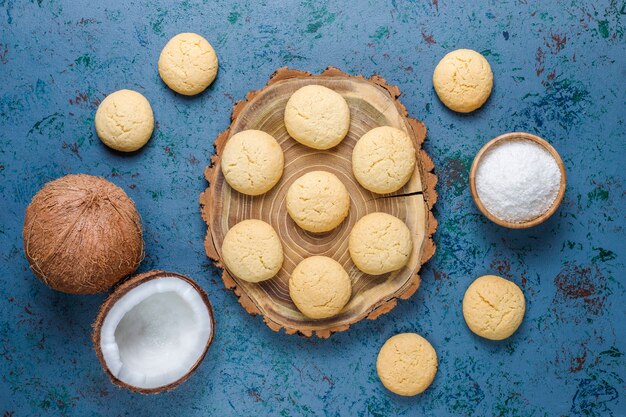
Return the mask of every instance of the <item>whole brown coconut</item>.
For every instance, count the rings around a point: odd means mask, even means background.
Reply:
[[[100,177],[79,174],[66,176],[48,183],[36,194],[26,210],[23,232],[24,247],[26,256],[35,275],[53,289],[67,293],[88,294],[100,292],[108,289],[122,278],[131,274],[138,268],[143,256],[142,228],[139,215],[132,201],[121,188]]]

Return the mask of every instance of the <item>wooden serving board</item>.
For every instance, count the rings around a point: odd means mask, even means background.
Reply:
[[[276,229],[284,248],[285,260],[280,272],[272,279],[256,284],[245,282],[224,271],[222,276],[225,286],[236,293],[242,306],[251,314],[261,314],[266,324],[275,331],[284,328],[288,334],[299,333],[308,336],[328,337],[334,332],[346,330],[352,324],[364,318],[374,319],[394,308],[398,298],[406,299],[416,292],[420,282],[419,269],[434,254],[435,246],[431,238],[437,225],[431,210],[436,200],[434,164],[421,146],[426,136],[426,129],[422,123],[407,116],[407,111],[398,99],[400,92],[397,87],[386,84],[385,80],[376,75],[369,79],[359,76],[350,76],[330,66],[320,75],[282,68],[275,72],[266,86],[247,95],[245,100],[235,104],[231,117],[232,123],[215,141],[216,153],[204,174],[210,186],[200,195],[201,213],[208,227],[205,243],[206,253],[219,267],[224,268],[220,259],[223,239],[230,227],[243,220],[252,218],[266,221]],[[410,181],[398,192],[383,196],[372,193],[360,186],[352,174],[351,161],[352,150],[358,139],[373,127],[389,125],[403,130],[414,140],[417,154],[417,167]],[[324,85],[341,94],[350,105],[351,123],[348,135],[338,146],[326,151],[312,149],[298,143],[288,135],[283,121],[284,109],[291,94],[301,87],[310,84]],[[232,135],[246,129],[258,129],[271,134],[281,145],[285,159],[284,173],[279,183],[266,194],[254,197],[240,194],[228,185],[221,171],[220,161],[223,148]],[[351,260],[348,249],[348,236],[356,221],[367,214],[380,211],[389,213],[405,221],[413,235],[414,249],[407,266],[400,270],[380,276],[367,275],[358,270]],[[352,298],[340,314],[332,318],[317,320],[307,318],[298,311],[289,296],[288,280],[295,266],[303,259],[315,255],[329,256],[342,264],[351,277],[353,288]],[[312,170],[325,170],[335,174],[347,186],[351,199],[350,212],[345,221],[333,231],[321,234],[307,232],[297,226],[287,213],[285,199],[288,188],[300,176]]]

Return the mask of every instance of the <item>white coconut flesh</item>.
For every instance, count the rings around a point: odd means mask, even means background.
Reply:
[[[213,331],[212,323],[209,311],[202,298],[195,288],[187,282],[179,278],[166,276],[152,279],[130,290],[115,303],[107,314],[102,325],[100,335],[101,351],[107,367],[114,377],[126,384],[143,389],[163,387],[177,381],[186,375],[203,354]]]

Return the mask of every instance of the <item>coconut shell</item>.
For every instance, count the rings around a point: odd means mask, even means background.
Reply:
[[[180,274],[158,270],[155,270],[137,275],[120,284],[109,296],[102,305],[93,326],[92,339],[97,356],[102,368],[114,385],[136,392],[144,394],[156,394],[174,389],[184,382],[192,375],[203,360],[212,342],[215,331],[215,325],[213,309],[206,293],[195,281],[190,278]],[[183,280],[192,286],[199,294],[207,307],[211,321],[212,331],[207,342],[204,350],[195,363],[185,375],[176,381],[164,386],[150,389],[140,388],[130,385],[120,380],[113,375],[106,364],[101,348],[100,338],[102,326],[106,317],[113,306],[118,301],[131,290],[153,279],[162,277],[174,277]]]
[[[34,274],[47,285],[61,292],[77,294],[89,294],[104,291],[135,271],[143,258],[143,241],[140,217],[133,202],[122,189],[103,178],[80,174],[66,176],[48,183],[36,194],[26,210],[23,232],[25,254]]]

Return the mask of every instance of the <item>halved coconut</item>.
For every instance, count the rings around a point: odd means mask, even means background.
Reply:
[[[97,355],[104,370],[116,385],[141,393],[157,393],[170,390],[187,380],[203,359],[212,341],[214,330],[213,312],[206,293],[191,279],[179,274],[161,271],[152,271],[133,277],[116,288],[103,304],[94,324],[93,339]]]

